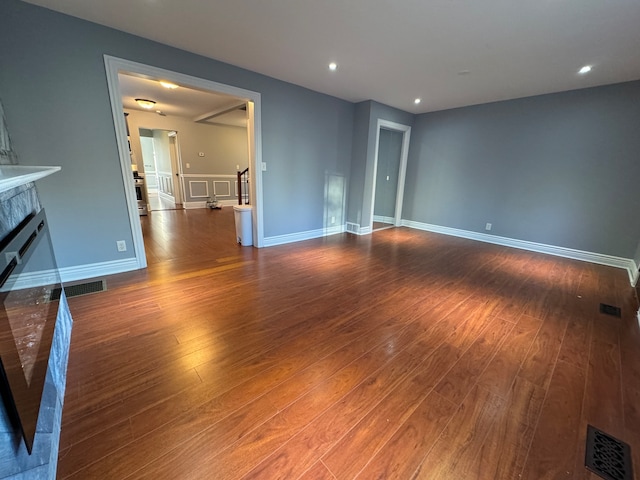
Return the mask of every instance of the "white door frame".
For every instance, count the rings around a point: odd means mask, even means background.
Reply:
[[[410,141],[411,127],[406,125],[401,124],[381,119],[377,119],[377,123],[372,184],[372,194],[370,220],[371,231],[373,231],[373,222],[375,203],[376,182],[378,162],[380,133],[382,128],[402,132],[403,136],[400,165],[399,166],[397,191],[394,218],[394,226],[401,226],[402,208],[403,202],[407,160]]]
[[[210,90],[238,97],[250,102],[254,107],[247,109],[250,117],[248,122],[253,128],[248,128],[255,148],[250,151],[249,172],[252,179],[251,188],[254,246],[264,247],[262,180],[262,169],[257,167],[262,166],[261,117],[261,97],[260,93],[172,71],[111,56],[104,55],[107,83],[115,129],[125,195],[134,247],[135,257],[139,268],[145,268],[147,264],[141,225],[138,212],[126,132],[126,127],[118,77],[119,71],[143,75],[154,78],[159,78],[200,89]]]

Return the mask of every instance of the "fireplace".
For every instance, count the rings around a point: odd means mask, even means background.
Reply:
[[[14,229],[0,241],[0,387],[6,410],[16,430],[20,431],[28,451],[32,451],[46,376],[62,289],[53,251],[45,212],[43,208],[39,213],[31,213]]]

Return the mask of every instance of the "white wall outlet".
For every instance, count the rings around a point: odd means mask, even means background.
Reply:
[[[386,180],[389,181],[390,180],[390,176],[386,176]]]
[[[262,162],[262,171],[266,171],[267,170],[267,166],[266,162]]]
[[[332,216],[331,219],[331,224],[335,224],[335,216]]]
[[[185,165],[188,170],[190,167],[190,163],[186,163]]]
[[[486,223],[485,230],[490,231],[492,228],[492,224],[490,223]]]
[[[205,155],[205,153],[203,152],[199,152],[198,155],[200,157],[204,157]]]
[[[240,166],[238,165],[236,165],[236,170],[238,170],[239,172]]]
[[[120,240],[116,242],[117,246],[117,250],[120,252],[123,252],[127,250],[126,243],[126,241],[124,240]]]

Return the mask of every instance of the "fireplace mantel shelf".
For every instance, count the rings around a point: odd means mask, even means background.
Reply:
[[[61,167],[57,166],[33,166],[11,165],[0,165],[0,193],[11,189],[40,179],[61,170]]]

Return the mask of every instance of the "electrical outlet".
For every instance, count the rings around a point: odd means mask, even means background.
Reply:
[[[238,165],[236,165],[236,170],[238,170],[239,172],[240,166]]]
[[[116,242],[117,246],[117,250],[120,252],[123,252],[127,250],[126,243],[126,241],[124,240],[120,240]]]
[[[486,223],[485,230],[490,231],[492,228],[492,224],[490,223]]]
[[[190,163],[187,162],[185,166],[186,166],[187,169],[190,169]]]
[[[267,166],[266,162],[262,162],[262,171],[266,171],[267,170]]]
[[[331,219],[331,224],[335,224],[335,216],[332,216]]]

